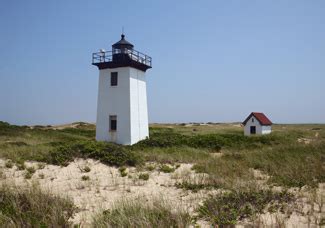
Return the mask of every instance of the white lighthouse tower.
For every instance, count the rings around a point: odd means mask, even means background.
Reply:
[[[101,50],[97,53],[93,53],[93,60],[92,64],[97,66],[99,70],[99,83],[97,111],[96,132],[96,140],[114,142],[120,144],[131,145],[149,136],[147,103],[146,86],[146,77],[145,73],[147,69],[151,68],[152,58],[133,49],[134,46],[125,39],[125,35],[122,33],[120,41],[112,45],[112,51]]]

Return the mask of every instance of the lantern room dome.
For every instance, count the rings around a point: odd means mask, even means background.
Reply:
[[[133,49],[134,45],[129,42],[125,39],[125,35],[123,33],[121,36],[121,40],[112,45],[112,48],[115,49]]]
[[[100,70],[109,68],[111,69],[121,67],[131,67],[135,68],[144,72],[148,69],[152,68],[152,58],[143,53],[140,52],[133,49],[134,45],[129,42],[125,39],[125,36],[122,32],[121,40],[112,45],[112,51],[106,51],[102,49],[99,52],[93,53],[92,60],[92,64],[98,67]]]

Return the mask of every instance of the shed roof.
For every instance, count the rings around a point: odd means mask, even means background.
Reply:
[[[272,123],[264,113],[254,112],[252,112],[246,119],[243,123],[243,125],[247,125],[246,124],[251,117],[253,116],[258,120],[261,125],[263,125],[267,126],[272,125]]]

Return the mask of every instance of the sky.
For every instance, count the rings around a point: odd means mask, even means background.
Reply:
[[[273,1],[241,0],[181,0],[177,1],[169,0],[154,1],[150,0],[126,1],[98,0],[91,1],[69,0],[46,1],[42,0],[13,0],[0,2],[0,120],[19,125],[52,124],[63,124],[77,121],[96,122],[98,83],[98,68],[91,65],[91,54],[102,48],[109,50],[112,44],[119,41],[123,26],[127,40],[135,45],[135,49],[145,53],[153,58],[153,68],[147,71],[147,88],[149,119],[150,123],[201,122],[230,122],[243,121],[251,111],[263,112],[275,123],[325,123],[325,0],[277,0]]]

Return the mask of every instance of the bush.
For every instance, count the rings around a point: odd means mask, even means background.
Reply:
[[[39,188],[33,187],[31,189],[25,190],[13,188],[9,188],[8,186],[0,186],[0,219],[1,227],[68,227],[71,225],[69,220],[75,212],[75,208],[72,202],[69,200],[41,192]]]
[[[122,177],[123,177],[127,176],[126,167],[123,166],[119,168],[119,171]]]
[[[197,135],[189,137],[187,142],[188,146],[196,148],[207,148],[216,151],[220,151],[221,147],[221,145],[219,141],[217,140],[218,138],[218,136],[214,134],[209,134],[205,135]]]
[[[198,192],[199,190],[206,189],[220,188],[221,187],[215,184],[205,183],[192,183],[188,181],[182,181],[184,182],[179,182],[175,184],[175,187],[178,188],[189,190],[194,192]]]
[[[175,169],[174,168],[169,166],[170,165],[162,165],[159,170],[162,172],[167,173],[171,173],[175,171]]]
[[[123,200],[118,202],[114,205],[112,209],[104,211],[104,212],[96,217],[93,222],[93,227],[134,227],[144,228],[151,227],[163,228],[168,227],[188,227],[191,223],[191,218],[189,214],[181,209],[175,210],[175,206],[171,206],[164,201],[159,199],[150,200],[151,203],[143,203],[149,200],[140,200],[138,199],[133,201],[127,200]]]
[[[95,130],[84,129],[78,128],[64,128],[66,129],[59,130],[57,131],[67,133],[75,135],[82,136],[93,139],[94,137],[95,139]]]
[[[142,173],[139,175],[139,179],[147,181],[149,178],[149,174],[147,173]]]
[[[176,146],[187,145],[186,141],[188,140],[188,136],[182,135],[177,133],[169,132],[168,134],[164,133],[155,133],[148,138],[139,142],[131,147],[138,149],[141,149],[149,147],[163,147],[161,148]]]
[[[130,151],[127,147],[111,143],[107,143],[91,141],[83,141],[79,142],[76,142],[69,144],[59,146],[50,152],[50,155],[47,162],[54,164],[67,166],[69,162],[73,161],[75,157],[87,158],[91,158],[99,160],[105,164],[118,166],[127,165],[134,166],[141,163],[141,159],[134,152]]]
[[[155,170],[155,166],[153,165],[147,165],[146,168],[148,171],[152,171]]]
[[[190,136],[177,133],[172,129],[151,129],[150,138],[143,140],[132,146],[133,149],[142,149],[150,147],[159,147],[161,148],[186,146],[194,148],[202,148],[209,149],[215,152],[220,150],[222,147],[238,149],[250,149],[259,148],[264,145],[272,145],[272,143],[275,143],[280,140],[278,137],[270,135],[266,136],[251,137],[247,137],[241,134],[197,134]]]
[[[284,210],[283,209],[287,203],[293,202],[294,198],[292,194],[285,191],[279,192],[273,192],[270,190],[252,190],[248,191],[233,191],[216,196],[212,196],[204,201],[202,206],[200,206],[198,210],[199,218],[206,220],[210,222],[214,225],[231,225],[236,224],[238,220],[249,218],[258,213],[263,213],[267,206],[272,206],[272,211],[276,208]]]
[[[10,125],[9,123],[0,121],[0,135],[13,136],[17,136],[21,134],[18,130],[22,131],[25,130],[25,127],[21,127],[14,125]]]

